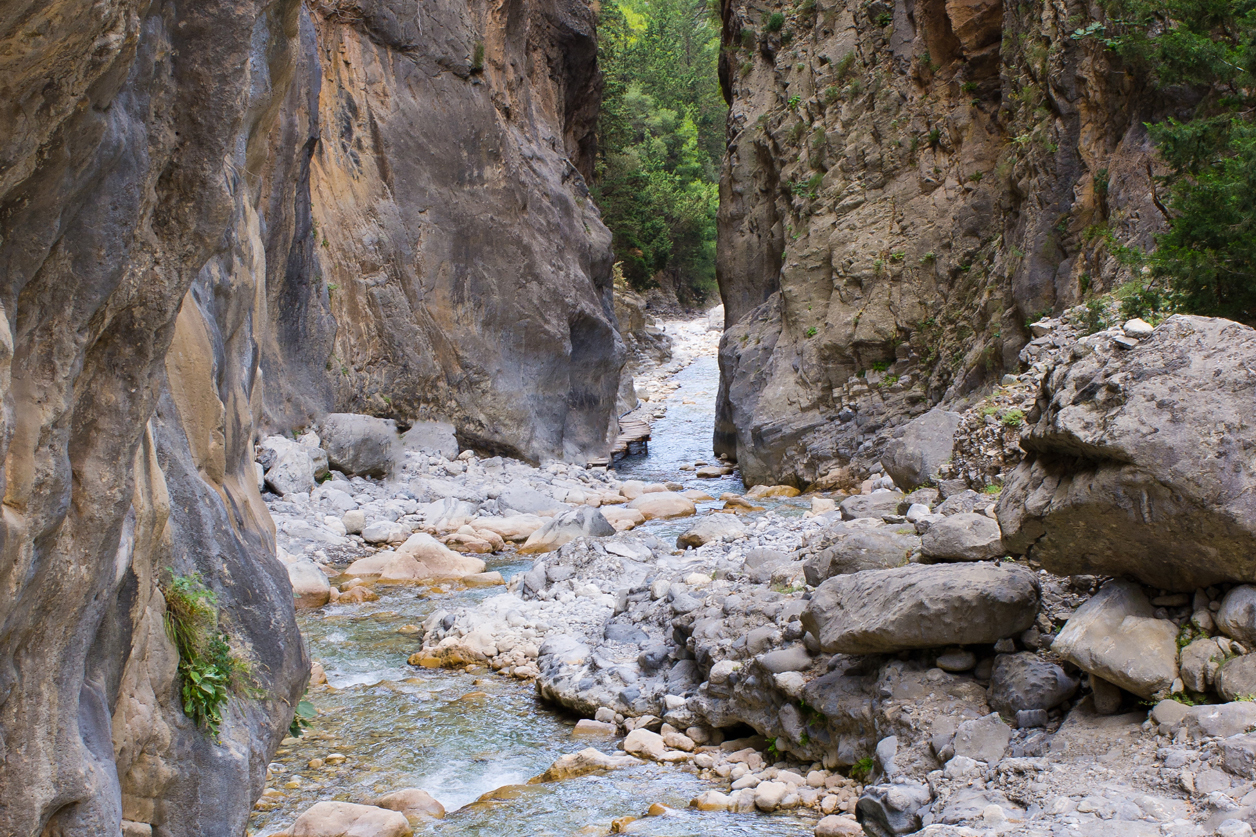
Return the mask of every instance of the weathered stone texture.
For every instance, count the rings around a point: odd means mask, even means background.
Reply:
[[[1030,338],[1025,323],[1081,302],[1085,292],[1114,287],[1124,276],[1099,229],[1123,243],[1147,245],[1164,220],[1150,179],[1156,168],[1143,122],[1164,110],[1094,42],[1070,38],[1086,10],[984,0],[848,3],[833,0],[783,7],[750,0],[725,2],[721,76],[730,106],[728,151],[720,186],[718,278],[726,309],[715,447],[737,459],[746,482],[806,484],[853,460],[867,467],[879,459],[895,427],[938,404],[963,408],[963,398],[1017,369],[1017,354]],[[763,23],[777,9],[786,15],[783,29],[770,33]]]

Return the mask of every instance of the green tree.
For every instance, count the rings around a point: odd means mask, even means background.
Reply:
[[[716,75],[720,32],[703,0],[606,0],[599,15],[599,55],[606,82],[599,124],[599,155],[594,186],[595,197],[614,236],[613,246],[629,282],[640,290],[655,285],[660,274],[668,272],[681,295],[695,301],[714,290],[715,221],[718,202],[718,178],[726,111]]]
[[[1161,88],[1179,87],[1198,97],[1188,117],[1149,125],[1151,136],[1172,173],[1168,180],[1171,217],[1168,231],[1157,238],[1157,249],[1148,258],[1153,275],[1167,286],[1167,307],[1256,324],[1256,124],[1253,91],[1256,84],[1256,0],[1110,0],[1106,7],[1109,22],[1104,26],[1093,25],[1074,34],[1105,34],[1105,42],[1134,67],[1143,71]]]

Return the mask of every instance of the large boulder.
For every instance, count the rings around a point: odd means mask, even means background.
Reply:
[[[923,822],[919,811],[933,799],[928,785],[917,783],[901,783],[866,786],[856,805],[855,816],[867,834],[876,837],[893,837],[918,832]]]
[[[460,450],[454,425],[443,422],[417,422],[402,437],[402,444],[405,450],[412,450],[431,455],[438,455],[450,461],[458,457]]]
[[[1102,334],[1082,342],[1078,361],[1056,367],[1043,383],[1043,416],[1020,442],[1028,455],[1007,479],[997,507],[1006,545],[1014,552],[1027,554],[1053,573],[1129,576],[1161,589],[1192,590],[1220,582],[1256,580],[1256,469],[1252,466],[1256,427],[1250,415],[1256,396],[1256,329],[1221,319],[1174,315],[1132,349],[1119,348]]]
[[[315,804],[296,819],[291,830],[292,837],[409,837],[413,832],[406,816],[399,812],[373,806],[343,802],[323,801]]]
[[[1217,692],[1227,701],[1243,700],[1249,701],[1256,697],[1256,654],[1249,654],[1230,659],[1222,664],[1214,676]]]
[[[962,565],[912,565],[896,569],[876,570],[830,578],[817,588],[801,617],[804,628],[817,638],[824,653],[868,654],[957,645],[992,643],[1031,627],[1039,609],[1039,586],[1033,573],[1022,567],[975,563]]]
[[[349,413],[332,413],[323,418],[320,427],[320,434],[331,466],[349,475],[384,477],[391,473],[398,461],[401,444],[394,420]]]
[[[677,548],[698,547],[716,541],[737,539],[745,536],[747,532],[745,525],[734,515],[717,513],[705,516],[689,529],[678,537],[676,543]]]
[[[1032,653],[1022,652],[996,656],[991,676],[988,702],[991,707],[1006,717],[1015,717],[1018,711],[1039,709],[1050,710],[1073,696],[1079,685],[1077,680],[1071,677],[1059,666]]]
[[[1011,739],[1011,729],[995,712],[981,718],[965,721],[958,725],[952,744],[955,755],[985,762],[992,765],[1001,760]]]
[[[1256,585],[1239,585],[1227,592],[1221,602],[1220,608],[1214,616],[1217,627],[1228,636],[1250,644],[1256,644]]]
[[[1141,587],[1129,581],[1115,580],[1107,583],[1072,615],[1050,648],[1053,652],[1084,670],[1143,698],[1148,698],[1169,688],[1178,675],[1177,627],[1169,620],[1156,618],[1152,607]]]
[[[902,433],[888,444],[881,461],[886,472],[901,489],[910,490],[932,481],[937,474],[940,467],[951,458],[955,434],[961,419],[960,413],[946,411],[936,407],[904,426]]]
[[[385,550],[355,561],[344,571],[347,575],[377,578],[382,583],[426,582],[447,579],[457,579],[484,572],[486,568],[485,562],[478,558],[451,550],[426,533],[415,533],[395,550]]]
[[[864,495],[855,495],[847,498],[839,504],[840,513],[844,520],[850,520],[868,518],[880,519],[887,515],[896,515],[905,497],[900,491],[883,490]]]
[[[804,570],[807,583],[814,586],[833,576],[877,569],[886,569],[905,566],[913,553],[920,547],[921,539],[913,534],[902,533],[893,528],[839,530],[834,533],[832,543],[805,561]]]
[[[937,560],[978,561],[997,558],[1005,554],[999,524],[988,516],[976,513],[962,513],[949,516],[933,523],[922,537],[921,548],[924,555]]]
[[[320,607],[328,603],[330,596],[330,581],[321,568],[310,559],[303,558],[287,563],[288,576],[292,586],[295,607],[299,609],[310,609]]]
[[[663,491],[645,493],[630,502],[628,508],[640,511],[646,519],[666,519],[690,516],[696,514],[696,505],[686,497],[676,492]]]
[[[616,530],[597,509],[585,506],[563,513],[548,520],[540,529],[536,530],[518,550],[522,554],[538,554],[552,551],[571,541],[581,537],[605,537],[615,534]]]
[[[447,815],[444,806],[427,792],[417,788],[410,788],[383,795],[372,803],[377,807],[402,813],[411,823],[427,819],[442,819]]]
[[[316,482],[315,454],[322,452],[307,447],[283,436],[269,436],[260,443],[261,453],[260,461],[265,471],[264,482],[272,491],[282,496],[294,493],[308,492],[314,489]]]

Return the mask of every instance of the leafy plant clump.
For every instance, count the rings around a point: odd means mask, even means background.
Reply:
[[[866,757],[861,759],[851,766],[849,773],[850,778],[856,781],[861,782],[865,781],[870,775],[872,771],[874,763],[872,757]]]
[[[1023,424],[1025,416],[1024,412],[1019,409],[1012,409],[1004,413],[1001,419],[1002,425],[1006,427],[1019,427]]]
[[[305,729],[309,728],[312,720],[317,714],[317,710],[311,702],[303,698],[297,705],[294,716],[288,731],[290,736],[296,738],[300,738],[303,734]]]
[[[179,659],[177,670],[180,681],[183,709],[186,715],[213,737],[217,738],[227,702],[232,695],[247,695],[253,687],[252,669],[248,661],[233,653],[227,635],[220,625],[216,595],[204,585],[199,573],[184,576],[172,575],[162,589],[166,602],[165,626],[167,634],[176,647]]]
[[[779,32],[783,27],[785,23],[785,17],[783,13],[779,12],[773,12],[767,19],[765,25],[765,29],[770,32]]]

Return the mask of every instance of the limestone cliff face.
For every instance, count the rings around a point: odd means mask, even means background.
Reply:
[[[272,284],[271,310],[281,332],[266,354],[270,414],[275,424],[291,426],[326,409],[373,413],[401,420],[438,419],[454,422],[464,442],[532,459],[582,459],[602,453],[612,422],[623,352],[613,315],[610,240],[585,186],[600,90],[592,12],[582,3],[385,0],[322,0],[310,4],[309,94],[288,102],[292,137],[314,136],[307,158],[293,163],[309,194],[289,201],[292,231],[285,230],[283,279]],[[272,252],[272,275],[281,262]]]
[[[599,93],[591,13],[584,5],[537,2],[419,4],[416,0],[301,5],[298,0],[204,0],[190,4],[109,0],[87,6],[67,0],[14,0],[0,10],[0,477],[5,495],[0,540],[0,833],[8,835],[239,835],[306,682],[308,663],[253,466],[258,429],[300,427],[333,407],[455,420],[466,439],[531,456],[580,458],[601,449],[609,432],[623,350],[611,307],[610,238],[583,190]],[[164,628],[163,582],[195,572],[214,593],[235,654],[250,660],[258,693],[232,699],[218,740],[197,729],[182,711],[175,649]]]
[[[239,835],[305,683],[308,665],[293,615],[290,585],[274,554],[273,531],[252,471],[254,414],[259,401],[255,336],[266,320],[264,254],[257,198],[270,127],[293,70],[298,5],[288,0],[215,0],[179,5],[122,0],[92,4],[19,0],[0,11],[0,272],[0,376],[4,502],[0,533],[0,737],[6,757],[0,771],[0,833],[78,835],[133,833]],[[238,653],[252,662],[263,697],[232,700],[219,742],[212,740],[182,714],[176,675],[177,655],[163,628],[162,579],[195,572],[217,593],[223,623]]]
[[[1147,245],[1165,218],[1154,193],[1152,152],[1143,125],[1160,107],[1092,41],[1070,37],[1092,14],[1086,4],[1002,4],[985,0],[874,0],[862,3],[808,0],[793,7],[750,0],[728,0],[723,7],[725,49],[720,72],[731,104],[728,154],[721,183],[718,274],[728,319],[721,350],[722,380],[716,448],[737,457],[748,482],[808,483],[834,466],[875,454],[884,430],[939,402],[956,403],[1014,369],[1031,321],[1122,281],[1111,243]],[[773,33],[766,22],[772,12],[784,12],[785,25]]]

